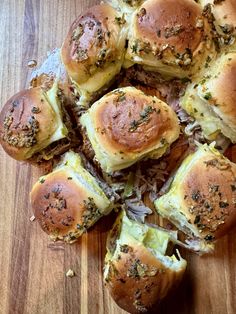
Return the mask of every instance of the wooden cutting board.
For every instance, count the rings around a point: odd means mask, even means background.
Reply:
[[[87,234],[82,237],[76,244],[70,246],[59,243],[50,242],[48,238],[40,229],[37,223],[29,221],[32,214],[29,202],[29,193],[33,184],[40,174],[38,170],[26,164],[17,162],[11,159],[0,148],[0,314],[10,313],[15,314],[27,313],[32,314],[72,314],[76,313],[89,314],[117,314],[126,313],[117,307],[103,287],[102,278],[103,259],[105,254],[105,244],[107,232],[111,226],[114,217],[103,219]],[[82,10],[98,1],[74,0],[0,0],[0,68],[1,106],[13,94],[26,87],[31,71],[27,66],[28,61],[34,59],[40,63],[46,56],[48,51],[61,45],[71,23]],[[182,252],[188,261],[188,270],[184,281],[176,293],[166,300],[160,307],[158,313],[175,313],[215,314],[236,313],[236,239],[234,233],[218,242],[214,255],[206,257],[200,257],[186,252]],[[77,276],[68,279],[64,274],[70,268],[74,270]]]

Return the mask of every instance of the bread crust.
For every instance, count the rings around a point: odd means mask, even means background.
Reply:
[[[0,114],[0,142],[6,152],[13,158],[19,160],[25,160],[31,157],[38,149],[42,144],[46,140],[55,132],[57,126],[54,122],[56,118],[55,113],[50,105],[49,105],[44,93],[40,87],[37,87],[19,92],[8,100],[4,106]]]
[[[233,163],[219,156],[218,158],[212,154],[207,154],[198,160],[198,161],[185,176],[183,184],[179,190],[181,201],[181,208],[183,212],[191,222],[193,224],[201,231],[202,238],[212,239],[213,240],[221,237],[228,233],[236,224],[236,164]]]
[[[185,272],[185,268],[175,271],[167,267],[157,259],[144,247],[140,245],[129,243],[127,253],[120,253],[120,259],[112,262],[108,262],[109,272],[107,280],[105,278],[105,285],[109,290],[113,299],[123,309],[130,313],[135,313],[146,312],[155,305],[159,303],[166,295],[180,283]]]
[[[178,119],[174,111],[165,103],[155,97],[145,95],[143,92],[133,87],[128,87],[124,88],[120,88],[109,93],[92,105],[92,107],[81,118],[81,124],[86,130],[97,159],[103,169],[108,172],[126,168],[143,158],[147,157],[156,159],[161,157],[172,143],[179,137],[180,129]],[[105,155],[106,163],[104,160]]]
[[[155,205],[158,212],[168,218],[181,230],[193,239],[199,239],[203,241],[202,244],[209,245],[215,240],[227,234],[235,227],[236,221],[236,164],[230,161],[214,148],[205,144],[199,148],[195,153],[189,155],[183,162],[177,171],[171,186],[169,192],[155,201]]]
[[[127,89],[123,89],[120,89],[107,95],[92,113],[93,120],[100,131],[99,138],[109,151],[121,150],[125,153],[139,153],[155,145],[157,142],[166,140],[168,142],[170,133],[173,133],[175,138],[179,130],[177,118],[167,105],[155,97],[151,97],[136,89],[132,88]],[[138,125],[135,125],[134,121],[136,121]],[[164,138],[166,134],[167,139]]]
[[[207,74],[211,77],[207,81],[205,85],[206,93],[210,93],[211,97],[209,100],[210,105],[216,106],[215,110],[222,119],[230,126],[236,130],[236,105],[235,107],[236,99],[236,53],[232,52],[221,56],[219,60],[217,60],[215,68],[214,65],[211,70]]]
[[[31,202],[34,214],[42,229],[48,234],[53,236],[64,237],[72,233],[78,232],[77,225],[82,223],[82,217],[86,209],[84,201],[87,199],[86,191],[78,185],[76,183],[71,176],[70,171],[61,170],[51,174],[35,184],[31,193]]]
[[[95,73],[101,71],[109,64],[114,63],[121,59],[123,54],[122,49],[124,49],[120,43],[120,36],[121,26],[119,23],[118,13],[110,6],[106,4],[100,4],[102,5],[93,6],[78,17],[73,23],[63,44],[61,52],[63,62],[71,78],[79,85],[84,83]]]
[[[193,1],[183,0],[185,1],[161,0],[147,0],[142,6],[137,14],[137,18],[135,20],[135,31],[142,39],[142,37],[146,39],[154,46],[160,49],[162,46],[167,44],[174,47],[176,53],[184,53],[187,48],[194,52],[197,48],[201,41],[202,33],[201,29],[196,27],[197,18],[201,18],[201,8]]]
[[[182,1],[166,0],[146,0],[143,4],[136,12],[132,18],[129,33],[129,44],[126,56],[127,59],[135,63],[140,63],[148,69],[159,72],[170,77],[180,77],[192,75],[199,70],[206,57],[207,51],[214,54],[213,46],[210,43],[210,27],[207,19],[203,16],[201,6],[194,1],[186,0]]]
[[[41,227],[50,236],[52,240],[62,240],[69,243],[73,243],[99,219],[110,212],[110,207],[111,203],[102,190],[93,176],[83,167],[81,159],[79,155],[71,151],[64,155],[59,164],[55,167],[53,171],[47,175],[40,178],[34,185],[30,195],[33,212]]]

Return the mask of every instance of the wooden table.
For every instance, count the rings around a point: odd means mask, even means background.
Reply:
[[[103,260],[105,253],[105,244],[107,231],[111,225],[111,218],[103,219],[87,234],[80,239],[77,244],[69,246],[62,243],[52,243],[40,229],[37,223],[29,221],[32,214],[29,202],[29,193],[33,184],[40,174],[38,170],[26,164],[17,162],[9,158],[0,148],[0,292],[0,314],[10,313],[19,314],[25,313],[34,314],[86,313],[93,314],[101,313],[118,314],[125,313],[118,308],[103,288],[102,279]],[[34,59],[40,63],[46,56],[47,52],[53,48],[60,46],[71,23],[81,10],[93,4],[97,1],[75,0],[0,0],[0,62],[1,106],[13,94],[26,87],[31,71],[27,66],[28,61]],[[200,257],[186,252],[182,253],[188,260],[188,270],[184,281],[178,291],[161,305],[158,313],[178,313],[215,314],[236,313],[236,241],[234,233],[218,242],[214,255],[207,257]],[[64,275],[69,268],[75,270],[76,276],[72,278],[68,278]]]

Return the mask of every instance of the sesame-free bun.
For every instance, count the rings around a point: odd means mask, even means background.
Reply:
[[[227,52],[221,55],[212,66],[208,69],[206,74],[194,83],[189,85],[183,97],[180,102],[181,106],[192,116],[194,117],[201,126],[205,137],[211,140],[215,140],[220,133],[231,140],[231,142],[236,143],[236,87],[236,52],[227,53]]]
[[[126,59],[133,63],[137,63],[141,64],[147,69],[159,72],[169,77],[184,77],[192,74],[199,70],[207,55],[214,52],[210,41],[210,27],[207,20],[203,15],[201,6],[194,1],[190,0],[174,1],[176,0],[146,0],[143,4],[135,13],[132,18],[128,35],[129,42]]]
[[[64,240],[65,242],[72,243],[80,236],[100,218],[104,215],[109,213],[110,209],[110,203],[106,196],[101,189],[94,178],[82,167],[81,159],[79,155],[70,151],[64,155],[59,165],[49,174],[40,178],[33,187],[31,194],[31,202],[34,214],[42,229],[54,240]]]
[[[143,158],[149,157],[156,159],[162,156],[166,151],[172,142],[178,138],[180,130],[177,117],[173,110],[165,103],[155,97],[145,95],[143,92],[133,87],[127,87],[114,90],[106,95],[94,104],[80,119],[82,126],[86,128],[87,135],[95,152],[96,158],[104,171],[109,172],[126,168]]]
[[[154,228],[129,220],[125,214],[121,213],[114,225],[108,236],[107,245],[107,252],[105,260],[104,275],[104,282],[115,302],[123,309],[130,313],[135,313],[148,312],[152,307],[160,302],[171,290],[177,286],[182,279],[187,263],[177,252],[178,258],[174,255],[171,256],[165,255],[169,243],[173,240],[168,232]]]
[[[92,7],[83,13],[74,21],[64,42],[61,51],[62,59],[68,73],[76,85],[79,91],[83,101],[86,101],[94,93],[98,91],[111,82],[115,75],[119,73],[123,60],[125,45],[125,32],[122,28],[126,21],[108,4],[102,4]]]
[[[190,237],[189,243],[192,248],[202,253],[213,250],[213,241],[227,234],[236,224],[236,202],[236,164],[231,162],[217,151],[212,144],[208,146],[205,144],[199,147],[196,152],[188,156],[183,162],[176,174],[168,193],[162,196],[154,202],[159,214],[168,219]]]
[[[62,121],[62,116],[59,102],[55,93],[55,88],[46,93],[39,87],[21,91],[8,100],[4,106],[0,114],[0,142],[5,151],[13,158],[19,160],[26,160],[45,148],[50,144],[67,136],[68,131]]]

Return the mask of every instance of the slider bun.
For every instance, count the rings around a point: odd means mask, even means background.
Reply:
[[[159,302],[174,288],[178,285],[182,278],[186,268],[186,261],[179,256],[179,260],[174,256],[165,256],[165,250],[169,240],[168,232],[156,230],[145,225],[143,226],[124,217],[120,225],[116,222],[111,232],[108,237],[108,252],[105,259],[104,278],[105,284],[116,303],[123,309],[130,313],[137,313],[146,312]],[[150,242],[156,240],[155,244],[157,249],[149,248]],[[117,239],[114,239],[114,233],[118,231],[119,234]],[[163,251],[163,256],[161,252],[161,246],[165,247]],[[144,239],[138,239],[139,236]],[[110,250],[113,245],[113,251]],[[135,229],[137,233],[134,235]],[[118,221],[121,219],[118,216]]]
[[[155,158],[161,157],[166,151],[170,144],[178,138],[180,130],[177,117],[173,110],[165,103],[155,97],[145,95],[143,92],[133,87],[127,87],[114,90],[106,95],[98,101],[82,116],[81,121],[82,126],[86,128],[87,134],[94,150],[97,158],[103,170],[109,172],[125,168],[146,157]]]
[[[72,152],[68,152],[64,156],[60,164],[55,168],[53,172],[40,178],[38,182],[34,186],[31,192],[31,202],[34,214],[41,227],[46,233],[50,235],[53,240],[63,240],[70,243],[74,242],[77,238],[97,221],[101,217],[109,212],[108,210],[110,203],[106,196],[100,188],[93,177],[83,168],[79,155]]]
[[[234,143],[236,143],[236,88],[235,90],[236,82],[236,52],[224,53],[219,58],[208,70],[205,76],[195,84],[189,85],[184,96],[181,100],[181,106],[191,115],[196,119],[201,126],[206,137],[214,141],[220,132]]]
[[[210,48],[210,28],[206,18],[202,14],[201,6],[194,1],[190,0],[174,1],[176,0],[146,0],[143,4],[136,12],[133,16],[129,32],[129,45],[126,57],[130,62],[142,64],[145,68],[153,71],[157,71],[165,75],[172,77],[183,77],[189,74],[196,72],[201,65],[208,54],[211,53]]]
[[[154,202],[158,213],[172,222],[181,230],[187,234],[190,238],[199,240],[200,244],[198,249],[201,251],[210,251],[213,247],[211,242],[227,234],[236,224],[236,164],[232,163],[215,149],[211,143],[210,147],[206,144],[199,147],[196,152],[186,158],[178,170],[168,193]]]
[[[112,7],[106,4],[100,4],[89,9],[77,18],[72,25],[62,47],[61,53],[63,62],[69,75],[76,84],[82,96],[86,96],[86,94],[96,92],[111,81],[114,76],[119,73],[122,65],[125,45],[125,35],[122,30],[122,26],[125,22]]]
[[[13,158],[19,160],[25,160],[30,158],[34,154],[45,148],[51,143],[66,136],[68,132],[61,120],[60,111],[59,107],[54,96],[54,89],[50,94],[46,94],[40,87],[21,91],[8,100],[4,106],[0,114],[0,142],[6,152]],[[51,97],[52,102],[48,102]]]

